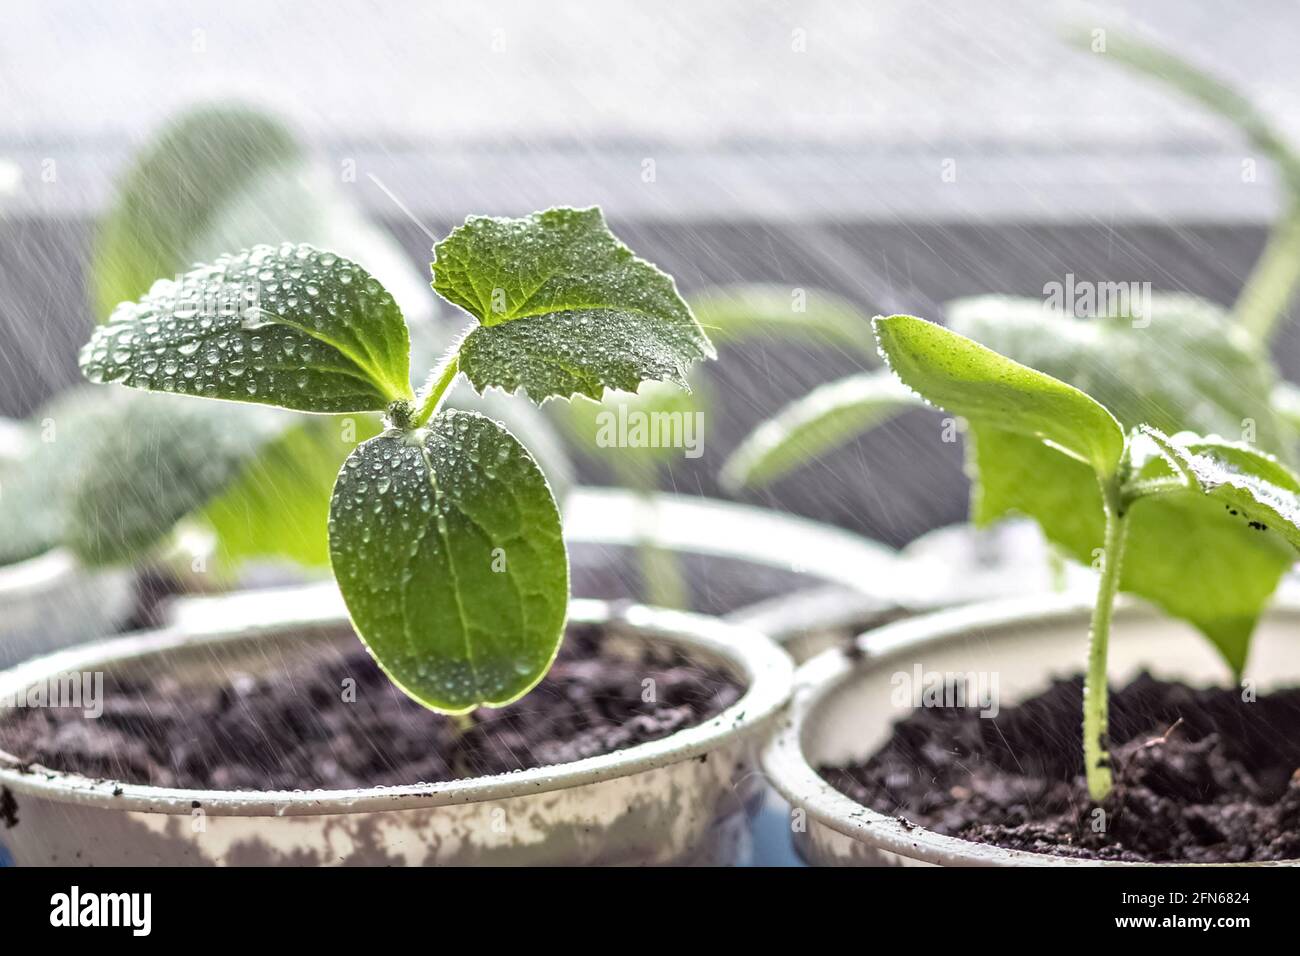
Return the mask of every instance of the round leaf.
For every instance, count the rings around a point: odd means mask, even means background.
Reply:
[[[543,474],[525,448],[504,427],[477,413],[447,410],[425,428],[408,433],[391,430],[361,445],[347,460],[336,483],[330,513],[330,553],[335,574],[356,629],[377,662],[400,688],[427,707],[449,713],[464,713],[478,706],[505,706],[531,689],[548,670],[562,639],[568,597],[568,568],[558,509]]]

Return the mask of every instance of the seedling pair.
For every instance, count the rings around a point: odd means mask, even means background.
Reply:
[[[546,674],[562,639],[568,596],[568,568],[558,509],[546,480],[526,448],[499,423],[476,413],[441,409],[451,386],[463,373],[476,389],[524,390],[533,402],[581,396],[599,400],[607,388],[634,391],[645,381],[670,381],[684,388],[690,364],[713,355],[713,347],[667,275],[635,256],[610,233],[599,210],[555,209],[521,219],[471,218],[434,247],[433,289],[476,319],[417,394],[411,385],[408,327],[391,295],[358,264],[306,245],[259,246],[193,269],[176,282],[161,280],[140,301],[122,303],[81,352],[81,365],[88,379],[155,391],[270,405],[316,414],[383,411],[385,432],[360,444],[344,463],[333,489],[329,519],[330,562],[359,636],[394,682],[412,697],[434,710],[457,714],[482,706],[502,706],[522,696]],[[238,307],[208,308],[232,300]]]

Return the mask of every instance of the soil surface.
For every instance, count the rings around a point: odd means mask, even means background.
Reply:
[[[338,788],[427,783],[573,761],[654,740],[707,720],[738,700],[743,690],[726,671],[702,668],[673,651],[642,660],[601,651],[603,639],[599,628],[571,625],[557,662],[536,689],[506,709],[476,711],[471,729],[461,732],[452,719],[428,711],[397,690],[361,648],[295,671],[257,676],[233,673],[226,687],[198,692],[163,679],[136,684],[105,675],[105,710],[99,719],[86,719],[78,709],[13,709],[0,724],[0,748],[30,763],[100,779],[170,787],[256,790]],[[356,681],[354,701],[345,701],[341,689],[346,678]],[[653,695],[647,693],[646,679],[653,679]]]
[[[840,791],[875,810],[941,833],[1009,848],[1071,857],[1154,862],[1237,862],[1300,859],[1300,689],[1288,689],[1247,703],[1236,689],[1195,689],[1142,674],[1126,687],[1111,693],[1110,737],[1115,788],[1098,816],[1087,795],[1081,753],[1082,678],[1056,682],[1044,693],[989,719],[980,719],[978,708],[921,708],[896,724],[890,742],[862,765],[820,768],[819,772]]]

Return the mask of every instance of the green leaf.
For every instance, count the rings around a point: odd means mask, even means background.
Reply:
[[[974,422],[994,422],[1002,430],[1037,438],[1091,465],[1103,477],[1115,473],[1124,448],[1124,432],[1106,408],[1076,388],[1050,376],[1020,364],[941,326],[910,316],[898,315],[874,320],[877,339],[891,369],[908,386],[920,393],[926,400]]]
[[[175,275],[178,268],[198,258],[207,259],[226,249],[272,238],[301,240],[314,238],[305,234],[263,231],[221,248],[197,250],[195,241],[220,218],[225,207],[243,193],[249,183],[271,170],[302,166],[305,155],[289,129],[272,118],[242,107],[221,106],[198,109],[169,125],[141,152],[117,187],[113,204],[96,235],[90,271],[96,317],[104,319],[119,302],[141,298],[159,276]]]
[[[1292,432],[1300,431],[1300,388],[1290,382],[1280,381],[1275,386],[1271,395],[1271,406],[1274,413],[1278,418],[1285,423]]]
[[[609,232],[598,207],[583,210],[553,209],[521,219],[472,217],[435,246],[433,289],[480,321],[460,346],[460,367],[478,391],[494,386],[512,392],[523,387],[534,402],[580,394],[599,400],[607,388],[635,391],[644,380],[671,381],[687,389],[686,372],[694,361],[715,356],[713,348],[668,275],[635,255]]]
[[[858,356],[875,365],[878,360],[868,316],[846,299],[822,290],[791,289],[785,286],[758,284],[739,284],[714,287],[690,298],[690,306],[698,321],[717,346],[757,337],[795,339],[828,345]]]
[[[1235,672],[1242,669],[1254,625],[1295,556],[1284,535],[1251,529],[1246,514],[1223,497],[1189,490],[1142,497],[1130,506],[1121,589],[1156,603],[1171,615],[1189,621],[1207,636]],[[972,488],[972,520],[983,526],[1017,513],[1037,520],[1048,538],[1081,563],[1095,565],[1104,538],[1103,505],[1097,477],[1090,467],[1035,440],[982,423],[969,426],[968,451],[976,481]],[[1185,455],[1214,455],[1219,461],[1200,463],[1208,480],[1226,480],[1226,475],[1208,479],[1210,468],[1246,471],[1272,482],[1289,498],[1294,477],[1274,459],[1246,446],[1177,436]],[[1154,454],[1138,464],[1137,481],[1173,477],[1174,471],[1163,456]]]
[[[1300,492],[1300,485],[1294,472],[1278,458],[1244,442],[1226,441],[1217,437],[1201,437],[1187,433],[1174,435],[1174,440],[1187,452],[1193,455],[1208,457],[1227,469],[1238,471],[1252,475],[1290,492]],[[1202,474],[1200,478],[1204,483],[1206,477]]]
[[[135,558],[165,538],[179,520],[206,503],[238,477],[263,448],[284,436],[296,423],[293,417],[275,409],[251,407],[234,408],[171,397],[137,395],[117,406],[117,411],[82,453],[79,473],[69,490],[69,520],[64,532],[68,544],[89,564],[126,562]]]
[[[379,419],[371,414],[311,419],[287,429],[279,438],[265,444],[234,480],[203,508],[200,516],[214,532],[217,544],[216,558],[227,571],[250,559],[287,559],[309,568],[329,565],[328,520],[330,497],[340,467],[358,443],[376,436],[381,430]]]
[[[481,395],[466,381],[459,381],[451,388],[446,401],[446,407],[478,412],[502,424],[525,444],[545,475],[555,497],[562,505],[576,481],[570,453],[547,411],[492,388]],[[416,369],[432,369],[439,366],[450,348],[457,344],[462,336],[453,328],[454,322],[411,323],[412,367]],[[427,284],[423,289],[430,302],[437,301],[428,294]]]
[[[104,402],[85,402],[85,390],[77,390],[56,400],[36,413],[37,427],[23,426],[25,440],[20,454],[0,461],[0,567],[37,557],[62,543],[67,525],[66,498],[68,488],[80,471],[80,464],[88,445],[102,433],[97,427],[104,416]],[[50,422],[68,423],[68,431],[48,427]],[[52,440],[66,435],[62,442]]]
[[[967,430],[968,470],[972,475],[971,498],[971,518],[977,526],[985,527],[1016,513],[1037,520],[1047,538],[1085,565],[1096,564],[1094,550],[1101,547],[1104,535],[1103,501],[1097,476],[1090,465],[1063,454],[1033,437],[1005,431],[990,423],[969,423]]]
[[[161,279],[139,303],[123,302],[81,351],[83,373],[93,382],[115,382],[142,389],[272,405],[310,412],[378,411],[396,400],[411,398],[408,331],[392,297],[364,269],[332,253],[286,243],[280,247],[260,246],[189,271],[179,283]]]
[[[360,215],[324,170],[315,167],[289,127],[272,116],[238,106],[206,106],[190,110],[168,124],[140,150],[118,187],[113,204],[96,237],[90,272],[99,318],[104,319],[118,302],[146,295],[157,276],[174,274],[196,261],[210,261],[225,251],[271,240],[304,241],[365,263],[368,271],[390,290],[410,321],[431,315],[432,298],[398,244]],[[375,416],[354,416],[350,427],[342,420],[302,419],[279,438],[268,442],[199,515],[216,532],[217,558],[228,572],[246,558],[284,558],[313,566],[328,562],[326,521],[330,491],[340,466],[357,441],[378,433]],[[154,462],[138,460],[142,476],[150,475]],[[352,431],[357,435],[350,444],[341,437]]]
[[[530,690],[547,671],[562,639],[568,596],[568,570],[558,511],[544,477],[527,451],[500,425],[474,412],[444,411],[427,428],[405,434],[391,430],[363,444],[348,459],[339,476],[330,510],[330,549],[334,570],[356,629],[379,664],[402,690],[424,705],[448,713],[464,713],[478,706],[504,706]]]
[[[925,403],[888,369],[855,375],[820,386],[756,428],[732,454],[721,471],[723,484],[734,489],[745,486],[758,487],[778,479],[797,467],[912,408],[923,407]]]
[[[1257,617],[1295,556],[1290,542],[1300,543],[1294,479],[1279,462],[1250,447],[1214,439],[1169,439],[1149,428],[1131,444],[1150,442],[1146,458],[1134,457],[1131,487],[1158,490],[1129,504],[1128,546],[1119,588],[1150,600],[1202,630],[1236,671],[1241,669]],[[955,333],[912,318],[877,320],[882,349],[905,382],[970,423],[970,455],[976,481],[972,493],[972,517],[981,525],[1018,512],[1038,521],[1048,539],[1085,564],[1094,564],[1104,539],[1101,482],[1115,475],[1121,455],[1110,450],[1117,435],[1122,452],[1125,438],[1104,407],[1054,379],[998,355]]]
[[[1154,600],[1172,614],[1190,620],[1210,638],[1234,672],[1242,671],[1254,626],[1282,576],[1293,563],[1300,543],[1300,481],[1276,459],[1247,445],[1184,433],[1168,438],[1147,430],[1134,441],[1134,474],[1129,487],[1160,489],[1138,497],[1130,506],[1129,550],[1121,586]],[[1139,445],[1143,440],[1155,442],[1159,451],[1144,455]]]
[[[1274,413],[1272,397],[1276,376],[1266,356],[1230,322],[1222,309],[1197,297],[1175,293],[1155,293],[1150,296],[1150,316],[1115,314],[1085,319],[1045,308],[1043,299],[986,295],[954,301],[945,307],[951,329],[1001,354],[1077,387],[1105,406],[1127,430],[1145,424],[1170,434],[1186,428],[1204,434],[1240,435],[1249,428],[1257,445],[1280,454],[1288,454],[1293,430]]]
[[[1231,516],[1221,502],[1190,492],[1142,499],[1134,504],[1130,517],[1121,589],[1152,601],[1173,616],[1189,621],[1211,641],[1235,674],[1242,672],[1254,627],[1285,572],[1294,560],[1294,551],[1275,535],[1242,532],[1240,520]]]
[[[1295,548],[1300,549],[1300,480],[1275,458],[1247,445],[1184,433],[1171,438],[1145,427],[1139,435],[1158,446],[1158,454],[1147,458],[1137,466],[1136,479],[1128,483],[1136,501],[1163,495],[1168,484],[1161,484],[1160,479],[1175,478],[1188,492],[1220,501],[1223,509],[1243,527],[1257,533],[1273,532]]]
[[[26,452],[19,460],[0,463],[0,565],[31,558],[60,545],[70,545],[93,560],[115,560],[128,556],[132,542],[151,547],[170,526],[159,525],[183,515],[176,502],[192,500],[193,486],[173,473],[175,461],[158,448],[195,437],[205,443],[193,469],[207,480],[214,467],[227,468],[230,454],[225,437],[241,447],[262,430],[263,417],[274,412],[250,407],[258,421],[245,423],[239,416],[172,397],[86,387],[70,390],[39,410],[32,418]],[[96,494],[99,488],[112,499],[78,503],[79,496]]]
[[[250,557],[283,558],[317,566],[328,560],[326,522],[330,491],[340,465],[356,443],[378,433],[376,416],[356,416],[346,429],[344,419],[314,417],[306,421],[274,409],[195,402],[175,396],[85,387],[63,395],[33,416],[28,452],[19,460],[0,464],[0,565],[34,557],[56,546],[68,545],[89,563],[114,563],[135,560],[162,543],[181,519],[205,516],[218,534],[218,556],[227,569]]]
[[[398,243],[359,212],[327,170],[314,163],[290,127],[273,116],[241,106],[221,105],[190,109],[168,123],[140,150],[116,188],[113,203],[96,236],[90,270],[94,314],[102,322],[119,302],[141,298],[159,276],[172,276],[196,262],[209,262],[229,250],[250,247],[259,243],[304,242],[365,264],[368,271],[390,291],[411,323],[428,320],[433,311],[428,289]]]
[[[657,467],[675,458],[682,458],[690,449],[685,447],[688,440],[695,445],[696,454],[704,437],[700,411],[702,386],[697,385],[694,392],[687,392],[672,383],[647,382],[635,393],[611,390],[600,403],[581,398],[566,404],[560,416],[571,432],[592,454],[605,458],[624,482],[632,487],[654,488]]]

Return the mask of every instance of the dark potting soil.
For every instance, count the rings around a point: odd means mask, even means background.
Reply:
[[[17,708],[0,721],[0,748],[30,763],[101,779],[169,787],[227,789],[330,789],[426,783],[562,763],[619,750],[668,735],[711,718],[739,699],[743,688],[724,670],[700,667],[673,650],[640,659],[603,651],[600,628],[571,625],[556,663],[538,687],[507,709],[476,711],[471,728],[461,733],[452,719],[432,713],[399,692],[360,647],[287,674],[232,675],[228,686],[197,693],[165,679],[136,683],[105,676],[104,711],[98,719],[86,719],[80,710]],[[344,700],[345,679],[355,680],[355,700]]]
[[[1081,751],[1082,677],[1056,682],[1044,693],[987,719],[975,708],[921,708],[895,724],[889,743],[862,765],[818,768],[835,788],[875,810],[940,833],[1014,849],[1071,857],[1154,862],[1216,863],[1300,859],[1300,689],[1290,689],[1244,702],[1241,690],[1192,688],[1142,675],[1110,697],[1110,741],[1115,787],[1098,816],[1087,795]]]

